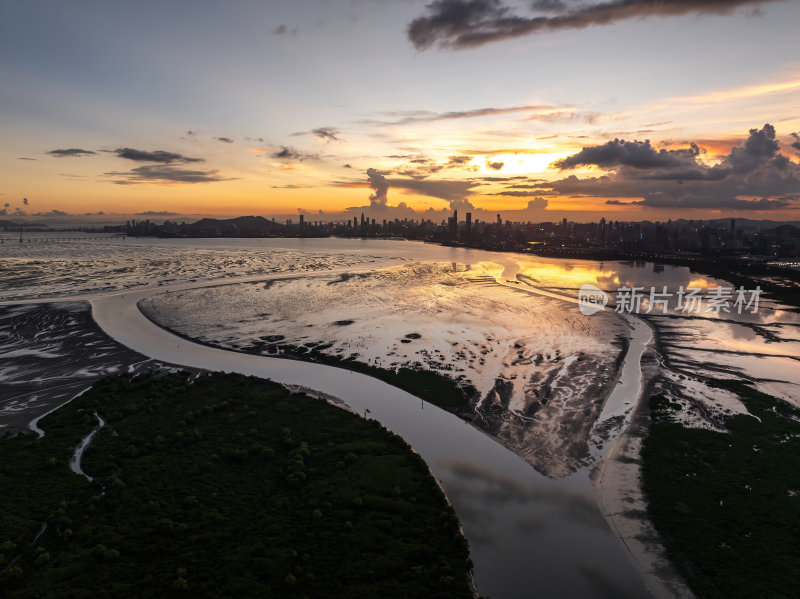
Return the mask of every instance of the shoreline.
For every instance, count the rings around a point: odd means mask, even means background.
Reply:
[[[553,542],[563,534],[563,526],[575,526],[595,540],[576,553],[572,551],[564,557],[576,561],[592,547],[606,547],[599,553],[593,550],[591,559],[614,568],[621,583],[629,588],[644,587],[643,581],[614,532],[604,525],[605,531],[585,526],[569,517],[569,512],[552,501],[559,493],[537,490],[561,488],[569,497],[573,497],[574,483],[549,479],[538,472],[524,459],[469,423],[442,411],[440,417],[434,406],[421,413],[419,399],[382,381],[359,373],[325,365],[285,359],[270,360],[242,352],[212,348],[195,342],[187,342],[152,322],[138,309],[137,302],[148,293],[141,291],[123,300],[107,298],[92,302],[93,314],[103,330],[124,345],[172,364],[184,364],[270,378],[282,384],[295,383],[298,378],[304,380],[304,386],[322,389],[328,394],[346,398],[354,409],[362,413],[368,407],[374,418],[404,437],[433,467],[443,485],[457,494],[448,496],[468,517],[462,521],[476,551],[473,560],[484,569],[477,572],[478,589],[482,588],[481,571],[495,581],[483,592],[493,594],[492,584],[502,586],[522,573],[517,589],[527,585],[525,579],[538,580],[555,567],[556,554],[543,555],[536,568],[518,562],[543,542]],[[481,497],[504,476],[509,476],[508,483],[522,494],[518,499],[530,506],[528,510],[496,513],[496,525],[510,531],[519,529],[518,518],[529,518],[531,509],[564,511],[560,517],[544,519],[547,524],[540,535],[514,536],[513,543],[520,548],[519,559],[498,561],[497,549],[480,541],[485,520],[469,517],[474,500]],[[574,500],[591,507],[601,522],[595,493],[589,480],[588,467],[584,469],[586,495],[574,495]],[[558,576],[549,582],[555,588],[572,588],[586,583],[581,578]],[[478,486],[466,496],[460,489],[467,471]],[[393,414],[402,415],[403,421],[397,420]],[[542,493],[549,500],[541,503]]]
[[[610,529],[623,545],[630,561],[648,589],[658,599],[674,597],[685,599],[694,597],[670,562],[665,558],[665,549],[646,513],[640,476],[640,466],[629,463],[633,457],[627,450],[634,453],[637,460],[642,438],[637,445],[628,450],[634,427],[640,427],[639,417],[646,408],[648,393],[656,377],[656,371],[647,372],[645,365],[646,360],[654,361],[657,343],[655,327],[644,319],[637,319],[650,331],[651,337],[645,344],[637,365],[641,374],[637,398],[621,416],[624,420],[607,452],[595,453],[592,448],[592,433],[601,422],[601,417],[622,378],[626,359],[634,344],[626,334],[620,340],[624,347],[615,364],[617,371],[610,384],[610,388],[591,428],[588,443],[589,455],[597,455],[597,462],[578,469],[585,469],[593,490],[596,503]],[[215,349],[262,357],[276,357],[314,364],[323,364],[356,372],[357,368],[349,368],[346,360],[328,364],[311,354],[297,354],[292,351],[279,354],[263,354],[253,349],[229,348],[196,339],[158,323],[147,310],[142,309],[143,298],[136,303],[137,310],[155,326],[187,341]],[[506,445],[503,441],[477,425],[469,408],[448,409],[439,405],[527,462],[525,456],[516,448]],[[498,283],[510,289],[548,297],[570,303],[578,303],[578,299],[536,288],[528,283],[521,287],[513,286],[498,279]],[[642,506],[638,513],[630,514],[629,500],[632,496],[638,498]],[[455,382],[438,373],[432,373],[454,384]],[[628,323],[632,335],[635,324]],[[407,389],[413,395],[420,396]]]
[[[632,564],[648,589],[658,599],[674,597],[685,599],[694,597],[675,568],[665,557],[665,549],[646,513],[640,476],[640,465],[631,461],[638,458],[643,437],[633,431],[647,430],[647,398],[657,376],[656,363],[657,344],[655,327],[643,318],[639,320],[653,334],[646,343],[638,364],[642,377],[638,390],[639,396],[622,417],[625,421],[605,455],[601,452],[595,463],[584,467],[593,489],[596,504],[615,536],[621,541]],[[314,364],[326,364],[313,356],[293,353],[263,354],[251,349],[229,348],[196,339],[158,323],[147,311],[142,309],[140,300],[135,306],[152,324],[182,339],[214,349],[262,357],[276,357]],[[627,335],[621,338],[623,349],[616,363],[617,371],[611,388],[592,428],[601,423],[600,417],[622,376],[624,363],[633,345]],[[473,418],[466,418],[461,409],[447,410],[526,461],[523,455],[489,432],[477,426]],[[631,511],[630,501],[633,496],[643,505],[638,511]],[[504,284],[508,288],[517,289],[536,294],[539,290],[530,286],[521,289]],[[575,303],[576,299],[548,293],[553,298]],[[349,368],[346,361],[331,366],[357,372],[357,369]],[[628,323],[632,330],[635,325]]]
[[[619,396],[618,384],[624,371],[626,356],[631,345],[627,326],[614,333],[614,346],[617,356],[613,365],[615,375],[607,381],[588,387],[580,393],[584,400],[569,405],[567,415],[557,416],[552,422],[559,426],[562,433],[557,442],[554,430],[545,431],[543,427],[530,426],[532,418],[502,405],[509,400],[500,389],[494,403],[483,411],[475,409],[482,404],[482,395],[468,382],[449,377],[446,371],[418,367],[408,364],[396,369],[376,366],[359,358],[344,358],[319,351],[331,345],[331,338],[315,339],[315,346],[281,343],[281,328],[264,331],[272,334],[263,337],[226,343],[217,339],[206,339],[196,331],[179,330],[180,325],[163,320],[157,304],[147,301],[164,294],[156,292],[136,302],[138,310],[151,324],[187,341],[213,349],[254,356],[276,358],[329,366],[367,375],[390,384],[455,415],[526,461],[539,473],[556,481],[592,466],[597,455],[593,433],[609,397]],[[577,298],[534,287],[529,283],[514,285],[506,281],[508,265],[495,284],[513,292],[545,297],[574,305],[578,304]],[[462,399],[457,402],[451,397],[456,391]],[[617,430],[607,430],[605,438],[615,434]],[[634,406],[624,404],[625,412]],[[632,367],[639,371],[639,363]]]
[[[648,400],[658,380],[660,367],[657,330],[652,324],[641,319],[653,331],[653,339],[644,353],[641,361],[643,378],[639,397],[634,407],[627,425],[619,432],[615,441],[605,456],[590,470],[590,477],[600,510],[608,524],[626,548],[629,556],[645,582],[648,589],[656,599],[691,599],[695,596],[682,576],[666,555],[666,549],[649,516],[642,481],[642,445],[650,430],[650,418]]]
[[[145,310],[141,308],[141,303],[146,297],[136,303],[136,307],[143,316],[154,325],[181,339],[213,349],[238,353],[266,358],[275,358],[328,366],[365,375],[387,383],[437,407],[458,416],[472,423],[472,419],[461,416],[461,411],[469,411],[470,395],[476,392],[473,387],[460,387],[456,381],[434,371],[406,369],[416,373],[425,373],[440,379],[445,383],[461,390],[464,395],[465,404],[460,406],[452,406],[437,402],[391,380],[389,375],[395,375],[395,371],[370,365],[354,360],[338,359],[332,356],[328,359],[319,359],[320,353],[310,352],[302,353],[298,351],[301,346],[286,345],[281,347],[282,353],[262,353],[254,349],[239,348],[235,349],[194,338],[159,323]],[[305,388],[306,393],[314,392],[324,396],[326,394]],[[356,364],[368,368],[355,367]],[[385,373],[385,377],[378,374]]]

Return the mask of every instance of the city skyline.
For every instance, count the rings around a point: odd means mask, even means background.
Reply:
[[[389,3],[354,0],[350,2],[304,2],[287,6],[245,2],[224,5],[180,1],[127,6],[87,1],[71,6],[50,2],[7,5],[2,8],[0,71],[6,84],[0,91],[0,118],[5,134],[0,142],[0,218],[92,218],[131,215],[164,219],[192,215],[306,215],[306,220],[343,220],[367,211],[372,218],[441,218],[455,209],[486,220],[498,212],[517,221],[561,221],[703,219],[733,216],[756,219],[799,220],[800,196],[800,64],[793,56],[794,25],[800,18],[800,5],[782,0],[549,2],[503,3],[496,0],[449,0]]]

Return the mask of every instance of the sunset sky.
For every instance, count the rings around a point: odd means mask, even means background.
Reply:
[[[491,219],[498,211],[515,220],[675,219],[729,216],[799,220],[800,216],[800,58],[797,39],[800,3],[794,0],[541,0],[522,2],[503,0],[299,0],[295,2],[183,0],[99,1],[0,1],[0,218],[95,214],[152,217],[253,214],[286,217],[304,210],[309,220],[331,220],[364,210],[376,218],[415,216],[438,219],[454,207]]]

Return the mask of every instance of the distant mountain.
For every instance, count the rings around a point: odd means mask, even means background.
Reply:
[[[0,220],[0,228],[8,228],[26,226],[34,226],[27,223],[21,221]]]
[[[773,229],[780,226],[792,226],[796,227],[800,226],[800,221],[786,221],[764,220],[754,220],[746,218],[735,217],[736,227],[740,229],[745,228],[768,229]],[[719,226],[729,226],[731,218],[719,218],[708,221]]]
[[[769,231],[777,237],[780,238],[800,238],[800,228],[792,224],[782,224]]]
[[[185,226],[185,230],[192,235],[227,236],[260,236],[285,230],[285,224],[276,223],[261,216],[242,216],[230,219],[223,219],[205,218]]]

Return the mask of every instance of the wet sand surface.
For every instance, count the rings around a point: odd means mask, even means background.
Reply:
[[[180,282],[232,278],[253,275],[266,275],[283,272],[313,272],[344,266],[352,267],[377,261],[378,257],[365,252],[333,253],[315,250],[314,245],[289,248],[263,242],[268,240],[207,239],[198,240],[142,239],[107,239],[102,236],[96,241],[49,241],[40,233],[38,242],[18,243],[6,234],[0,233],[7,243],[3,244],[4,259],[0,266],[0,296],[3,300],[56,298],[66,295],[100,294],[150,286],[164,286]]]
[[[32,419],[66,402],[100,378],[108,374],[136,372],[164,367],[158,363],[115,342],[102,332],[93,320],[88,302],[69,302],[65,303],[34,305],[0,306],[0,436],[12,434],[27,429]]]
[[[430,370],[476,390],[468,408],[458,413],[529,461],[540,472],[551,478],[563,478],[591,463],[590,432],[608,396],[617,383],[616,375],[627,348],[627,325],[610,313],[584,316],[563,295],[542,296],[529,287],[503,283],[504,269],[498,264],[414,263],[366,272],[286,278],[259,283],[155,293],[142,300],[140,307],[152,321],[182,336],[210,346],[261,355],[304,355],[312,351],[338,358],[346,358],[386,369],[408,368]]]

